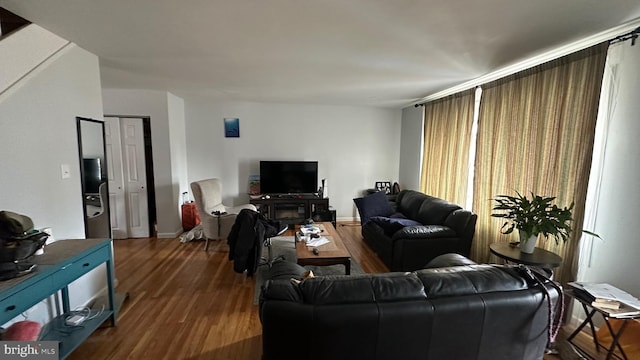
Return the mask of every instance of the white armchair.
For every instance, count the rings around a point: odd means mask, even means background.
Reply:
[[[231,207],[222,204],[222,192],[220,179],[215,178],[195,181],[190,184],[191,188],[201,220],[201,223],[206,240],[205,250],[208,250],[208,243],[209,239],[226,239],[235,221],[237,214],[243,209],[250,209],[256,211],[256,207],[251,204],[244,204],[239,206]]]

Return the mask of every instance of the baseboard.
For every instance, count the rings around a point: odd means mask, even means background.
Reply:
[[[165,233],[159,233],[157,234],[157,238],[177,238],[179,235],[183,233],[183,231],[181,227],[180,229],[179,229],[172,233],[167,232]]]
[[[360,222],[360,218],[358,217],[339,217],[335,219],[337,220],[335,221],[340,222]]]

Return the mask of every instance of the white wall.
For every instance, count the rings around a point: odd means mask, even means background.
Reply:
[[[182,231],[179,213],[179,200],[181,191],[188,191],[180,189],[178,177],[187,175],[177,175],[174,180],[174,168],[172,150],[172,140],[175,144],[180,142],[172,132],[173,128],[171,116],[180,108],[180,99],[163,91],[142,90],[103,89],[104,114],[110,115],[150,117],[153,155],[158,237],[177,237]],[[178,125],[183,119],[177,118]]]
[[[35,68],[26,70],[27,74],[21,74],[20,79],[0,95],[0,146],[2,153],[0,160],[0,200],[1,210],[10,210],[30,216],[37,228],[52,227],[55,239],[84,238],[84,215],[81,188],[79,158],[76,125],[76,116],[98,119],[102,119],[102,106],[98,60],[96,56],[76,46],[71,44]],[[106,285],[105,270],[101,268],[76,281],[71,288],[71,307],[82,305]],[[19,68],[12,61],[29,63],[23,56],[11,59],[0,59],[0,68],[8,67]],[[37,321],[44,321],[48,313],[40,303],[31,318]],[[61,164],[69,164],[70,178],[61,179]],[[14,50],[3,40],[0,44],[0,53]],[[39,41],[26,44],[20,42],[19,47],[37,46]],[[34,49],[25,53],[40,52]]]
[[[319,179],[326,178],[328,182],[330,204],[337,212],[337,217],[349,221],[358,215],[351,199],[361,196],[363,190],[373,187],[376,181],[398,181],[401,118],[400,110],[358,107],[234,102],[213,103],[186,99],[187,146],[189,182],[215,176],[223,180],[223,199],[227,205],[236,205],[248,202],[248,175],[259,175],[259,160],[296,160],[319,161]],[[240,118],[240,138],[224,138],[224,117]]]
[[[638,142],[640,135],[640,122],[638,118],[640,111],[640,102],[637,97],[640,92],[640,45],[632,46],[629,41],[609,47],[608,66],[615,66],[615,76],[618,82],[616,89],[617,93],[610,105],[611,114],[604,157],[600,195],[597,199],[597,213],[594,231],[604,239],[596,239],[591,242],[592,248],[585,248],[578,277],[580,281],[599,282],[606,282],[621,288],[640,298],[640,283],[637,278],[640,273],[640,263],[637,258],[640,251],[640,240],[638,236],[638,220],[640,216],[640,193],[637,189],[640,182],[640,146]]]
[[[31,24],[23,28],[6,36],[0,45],[0,62],[3,66],[0,67],[0,94],[13,85],[20,81],[21,77],[35,68],[49,57],[70,43],[66,40],[34,24]]]
[[[402,125],[400,151],[399,183],[402,189],[419,190],[422,159],[423,137],[423,113],[424,107],[416,107],[412,106],[402,109]]]
[[[170,137],[171,157],[172,173],[175,194],[182,194],[182,192],[189,192],[187,158],[186,132],[185,109],[184,100],[168,92],[167,96],[168,100],[169,126],[170,129],[169,133]],[[180,197],[180,204],[182,200]]]

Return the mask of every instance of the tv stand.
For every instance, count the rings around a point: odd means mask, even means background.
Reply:
[[[331,214],[329,207],[329,199],[320,197],[314,194],[275,194],[267,196],[263,196],[259,198],[250,200],[250,203],[256,205],[260,213],[266,217],[273,220],[277,220],[288,225],[293,225],[302,223],[306,219],[313,218],[321,215],[325,215],[322,220],[335,222],[335,215],[330,219],[325,219],[327,214]]]
[[[313,194],[309,193],[301,194],[289,193],[287,194],[277,194],[269,195],[270,198],[274,198],[297,199],[321,199],[317,194]]]

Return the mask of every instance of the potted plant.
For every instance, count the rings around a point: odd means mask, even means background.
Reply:
[[[528,253],[533,253],[538,235],[541,234],[546,237],[553,236],[557,244],[561,238],[565,242],[572,231],[571,224],[573,220],[572,215],[573,203],[568,207],[561,208],[554,204],[555,197],[544,197],[531,193],[531,199],[516,192],[518,196],[498,195],[494,200],[497,204],[491,209],[500,213],[492,213],[491,216],[506,219],[501,228],[501,233],[506,234],[511,234],[516,228],[520,234],[520,245],[521,252]]]

